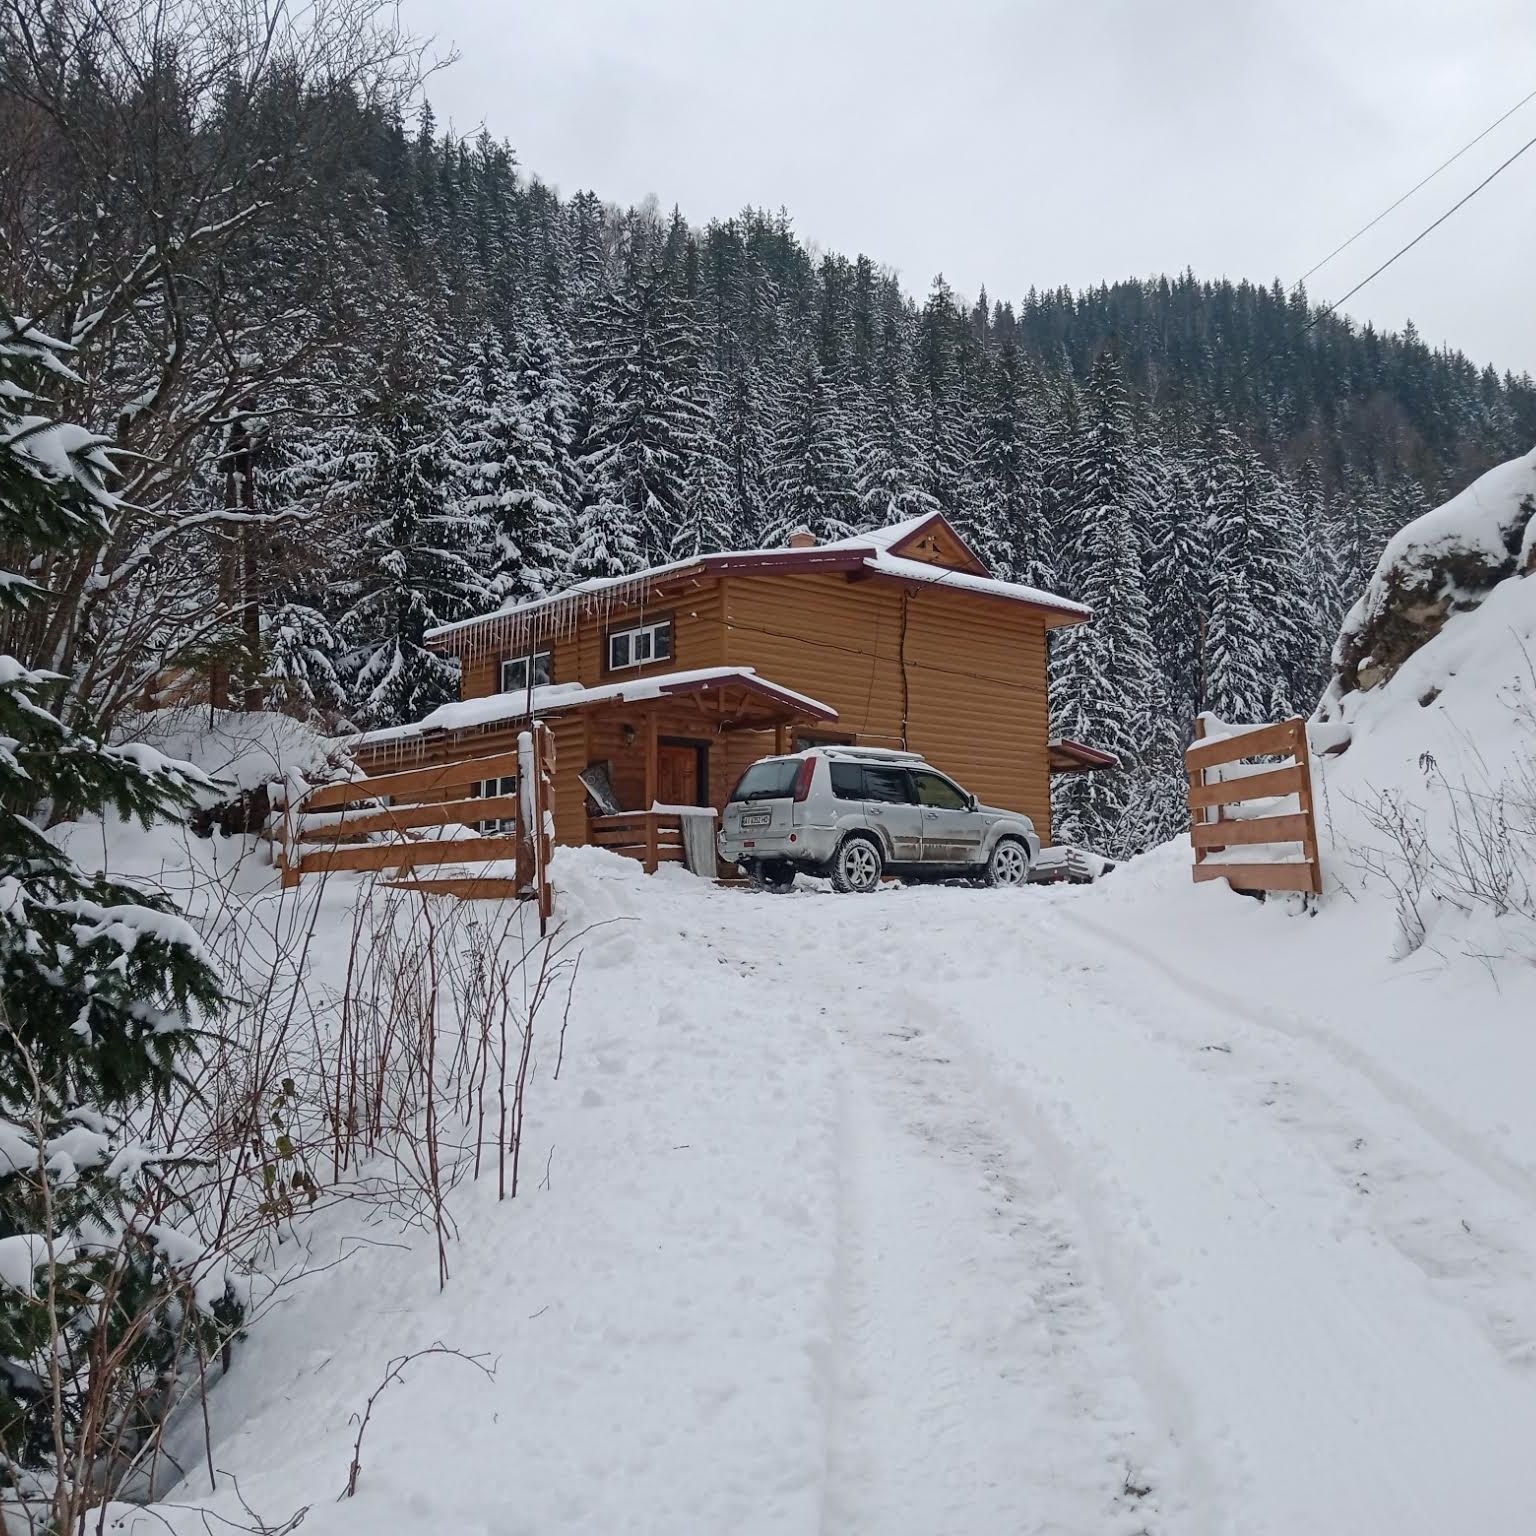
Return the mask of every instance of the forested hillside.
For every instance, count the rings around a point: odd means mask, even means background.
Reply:
[[[801,523],[826,538],[937,507],[1005,574],[1086,599],[1100,621],[1059,641],[1053,657],[1059,730],[1122,753],[1127,773],[1077,777],[1062,808],[1064,831],[1126,853],[1174,827],[1180,750],[1197,707],[1242,720],[1310,706],[1321,686],[1329,640],[1389,534],[1477,472],[1536,441],[1536,386],[1403,336],[1361,331],[1281,288],[1161,277],[1087,291],[972,296],[805,243],[787,211],[692,224],[681,213],[608,207],[596,191],[559,196],[499,142],[440,134],[417,92],[416,55],[370,0],[353,0],[275,49],[235,26],[204,26],[212,0],[186,0],[153,37],[138,6],[25,3],[0,39],[0,120],[9,167],[0,195],[0,292],[12,312],[71,349],[53,403],[117,441],[121,501],[86,557],[23,550],[54,602],[6,620],[2,647],[68,677],[54,702],[68,720],[108,727],[125,706],[199,689],[368,725],[415,717],[454,689],[452,671],[420,646],[425,628],[523,595],[707,548],[780,542]]]

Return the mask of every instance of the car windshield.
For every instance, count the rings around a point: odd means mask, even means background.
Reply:
[[[730,796],[732,802],[752,801],[792,797],[800,762],[794,759],[774,759],[761,761],[749,767]]]

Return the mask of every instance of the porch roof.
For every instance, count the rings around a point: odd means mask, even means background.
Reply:
[[[1119,768],[1120,764],[1116,755],[1068,738],[1059,738],[1048,742],[1049,769],[1053,773]]]
[[[551,684],[453,702],[439,707],[415,723],[369,731],[350,739],[353,745],[371,746],[559,713],[591,709],[605,705],[645,705],[682,697],[737,695],[739,700],[732,723],[770,725],[798,720],[836,721],[839,713],[829,705],[757,674],[752,667],[718,667],[647,675],[605,685]]]

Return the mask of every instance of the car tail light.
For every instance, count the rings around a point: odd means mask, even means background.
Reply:
[[[796,803],[803,803],[808,799],[817,759],[810,757],[803,759],[796,776],[793,793],[793,798]]]

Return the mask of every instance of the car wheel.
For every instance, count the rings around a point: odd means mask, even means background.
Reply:
[[[796,876],[795,867],[787,861],[774,860],[749,865],[749,877],[756,888],[773,893],[785,893],[793,888]]]
[[[880,882],[884,866],[884,859],[880,849],[871,839],[860,836],[851,836],[841,845],[833,861],[831,876],[834,888],[841,893],[866,893],[874,890]]]
[[[984,876],[985,883],[992,887],[1014,887],[1026,883],[1030,866],[1029,849],[1018,839],[1005,837],[999,840],[988,859]]]

